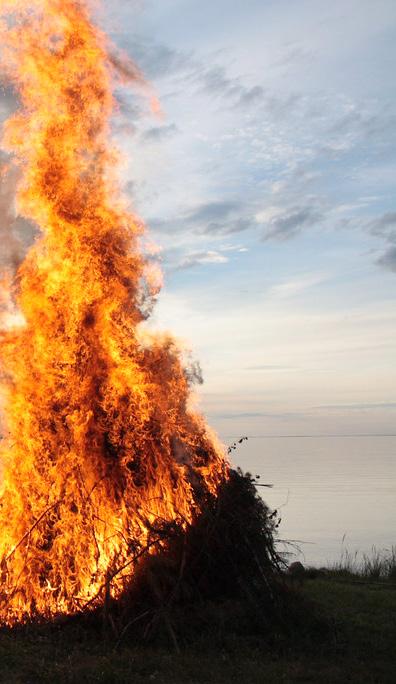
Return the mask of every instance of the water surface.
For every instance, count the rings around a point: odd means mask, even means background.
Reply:
[[[251,438],[232,453],[233,462],[256,475],[261,474],[261,482],[274,484],[272,489],[260,488],[260,492],[270,507],[279,509],[282,517],[279,536],[288,540],[296,540],[301,551],[300,560],[317,565],[330,563],[339,560],[342,550],[346,548],[352,553],[369,553],[374,545],[378,549],[389,548],[396,543],[396,436],[328,436],[324,437],[261,437]]]

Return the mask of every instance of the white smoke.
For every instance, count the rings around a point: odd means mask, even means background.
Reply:
[[[34,240],[35,228],[24,219],[17,215],[15,201],[19,175],[18,170],[10,158],[4,151],[0,151],[0,279],[4,282],[4,276],[14,275],[27,250]],[[0,125],[2,130],[5,122],[18,108],[18,99],[13,90],[7,82],[5,78],[0,76]]]

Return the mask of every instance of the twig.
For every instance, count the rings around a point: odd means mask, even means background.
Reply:
[[[10,553],[5,560],[7,562],[27,537],[29,537],[31,533],[37,526],[45,516],[49,512],[59,504],[61,500],[58,500],[44,511],[34,523],[31,527],[23,536]]]
[[[93,603],[98,597],[105,586],[107,582],[111,582],[117,575],[133,563],[135,562],[146,553],[147,553],[150,548],[159,542],[159,539],[151,542],[144,547],[141,551],[119,568],[114,571],[108,575],[105,581],[99,588],[95,595],[85,603],[81,610],[85,609]]]
[[[150,609],[145,611],[127,623],[121,632],[113,650],[114,652],[117,650],[121,643],[126,633],[131,626],[148,615],[152,612],[152,609]]]

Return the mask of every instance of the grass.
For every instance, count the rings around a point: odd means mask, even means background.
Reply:
[[[226,602],[220,608],[208,603],[199,617],[199,626],[194,635],[183,640],[179,654],[166,640],[154,646],[139,646],[126,638],[118,645],[108,635],[79,623],[57,626],[34,628],[0,633],[0,682],[20,684],[73,683],[79,684],[99,682],[109,684],[152,682],[159,684],[261,684],[305,682],[336,684],[351,682],[366,684],[392,684],[396,681],[394,647],[396,640],[396,589],[391,583],[366,580],[360,575],[343,575],[336,569],[314,579],[306,579],[299,590],[303,598],[304,613],[298,616],[298,629],[260,636],[241,622],[237,604]]]
[[[346,549],[343,550],[340,560],[335,563],[331,566],[332,573],[341,576],[371,580],[396,582],[396,546],[392,546],[390,549],[380,550],[373,546],[370,554],[363,553],[361,557],[356,551],[353,555]]]

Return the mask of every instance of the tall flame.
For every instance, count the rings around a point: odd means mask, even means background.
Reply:
[[[136,549],[149,547],[153,526],[159,522],[189,523],[198,511],[202,492],[213,491],[228,472],[223,450],[201,416],[189,408],[190,385],[177,344],[168,334],[152,335],[142,332],[142,284],[145,274],[145,261],[137,247],[143,224],[127,211],[117,187],[116,171],[117,157],[110,141],[109,122],[115,107],[112,92],[118,68],[105,37],[91,21],[87,6],[77,0],[1,0],[3,64],[19,96],[21,107],[6,123],[2,147],[13,156],[22,171],[17,198],[18,212],[37,224],[41,234],[18,271],[12,294],[16,308],[9,299],[0,337],[2,393],[5,398],[5,438],[0,452],[4,470],[0,511],[0,623],[9,624],[37,615],[46,617],[75,612],[99,595],[109,575],[114,596],[118,596],[132,572]],[[123,70],[139,79],[137,70],[129,65]]]

